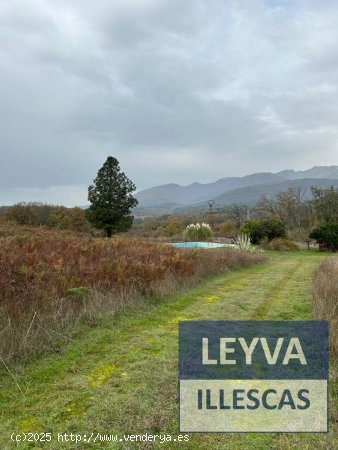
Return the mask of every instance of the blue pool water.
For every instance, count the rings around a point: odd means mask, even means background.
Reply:
[[[176,243],[171,243],[172,246],[180,248],[216,248],[228,246],[225,244],[209,242],[178,242]]]

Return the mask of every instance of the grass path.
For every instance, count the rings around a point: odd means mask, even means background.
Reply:
[[[107,319],[98,326],[83,330],[79,336],[71,341],[63,352],[46,356],[17,371],[16,377],[25,395],[25,399],[5,371],[1,374],[0,411],[0,449],[15,448],[8,439],[12,431],[49,431],[54,434],[68,432],[88,434],[93,432],[129,434],[143,433],[177,435],[177,322],[184,319],[227,320],[262,319],[281,320],[309,319],[312,272],[324,255],[311,252],[300,252],[291,254],[274,254],[268,263],[239,270],[215,278],[164,303],[152,305],[137,313],[129,313],[118,319]],[[192,435],[189,443],[181,444],[181,448],[198,449],[330,449],[338,448],[337,432],[331,429],[330,434],[262,434]],[[102,443],[98,445],[82,444],[76,448],[179,448],[173,443],[169,444],[147,445]],[[59,444],[55,442],[44,445],[20,445],[20,448],[75,448],[74,444]]]

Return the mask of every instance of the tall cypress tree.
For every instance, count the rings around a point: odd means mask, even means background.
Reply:
[[[87,212],[88,219],[94,227],[104,230],[107,237],[111,237],[113,233],[127,231],[132,225],[133,217],[130,213],[130,210],[137,205],[138,201],[131,195],[136,188],[133,182],[122,172],[120,172],[119,161],[110,155],[99,171],[93,183],[88,189],[88,199],[91,204]]]

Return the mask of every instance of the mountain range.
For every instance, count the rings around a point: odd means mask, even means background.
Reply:
[[[316,166],[310,169],[302,171],[288,170],[284,170],[280,172],[274,173],[267,172],[257,173],[241,177],[229,177],[223,178],[211,183],[202,184],[197,182],[184,186],[172,183],[158,186],[143,190],[139,192],[135,195],[139,202],[138,209],[150,208],[164,211],[168,211],[186,209],[191,207],[196,208],[202,207],[208,200],[213,199],[215,202],[215,206],[226,206],[235,203],[245,204],[249,206],[254,204],[264,196],[271,198],[280,191],[284,191],[289,187],[300,188],[305,191],[304,198],[311,198],[310,186],[318,186],[324,188],[332,186],[338,187],[338,166]]]

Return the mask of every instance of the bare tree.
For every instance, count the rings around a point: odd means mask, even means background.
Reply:
[[[241,227],[247,219],[248,217],[248,207],[244,205],[240,205],[236,203],[235,203],[229,208],[229,212],[230,216],[235,223],[237,228],[240,229]]]
[[[264,198],[257,203],[256,208],[259,212],[268,217],[277,219],[285,223],[290,229],[301,226],[303,213],[302,214],[303,199],[306,189],[294,188],[290,187],[285,191],[280,192],[272,199]]]

